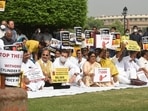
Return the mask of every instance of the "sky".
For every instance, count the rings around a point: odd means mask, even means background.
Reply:
[[[123,9],[126,6],[128,10],[128,12],[126,13],[131,14],[148,14],[148,0],[88,0],[88,14],[87,14],[90,18],[90,16],[94,17],[104,15],[122,15]]]

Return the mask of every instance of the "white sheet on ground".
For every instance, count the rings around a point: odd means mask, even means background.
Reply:
[[[41,90],[35,91],[37,92],[27,91],[28,95],[28,98],[36,98],[49,97],[58,96],[69,95],[73,95],[85,93],[91,92],[104,91],[115,89],[122,89],[131,88],[135,88],[148,87],[148,85],[140,86],[126,85],[120,84],[120,86],[116,87],[89,87],[83,88],[76,86],[72,86],[68,89],[53,89],[53,87],[45,87]]]

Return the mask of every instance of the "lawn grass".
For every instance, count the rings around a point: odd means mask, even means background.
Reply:
[[[148,111],[148,88],[139,88],[137,89],[126,89],[114,90],[106,91],[91,93],[87,93],[76,95],[68,96],[52,97],[46,98],[32,99],[28,99],[28,111]]]

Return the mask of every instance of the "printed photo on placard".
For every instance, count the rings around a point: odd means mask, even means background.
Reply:
[[[70,47],[69,42],[70,38],[69,37],[70,34],[69,31],[60,31],[60,36],[62,43],[62,49],[68,49]]]
[[[82,43],[82,27],[74,27],[74,31],[76,36],[76,43],[77,45],[81,45]]]
[[[85,42],[86,46],[93,46],[94,44],[94,38],[91,37],[92,30],[85,30],[84,34],[85,36]]]
[[[50,46],[49,47],[51,54],[52,55],[54,56],[57,49],[60,49],[61,45],[62,42],[59,40],[52,38],[50,42]]]
[[[76,37],[75,33],[70,33],[70,36],[69,39],[70,37],[69,42],[70,47],[74,47],[76,44]]]
[[[95,68],[94,82],[107,82],[111,81],[111,77],[110,70],[109,68]]]
[[[110,35],[106,34],[102,34],[100,35],[96,35],[96,48],[102,48],[106,47],[107,48],[111,48],[112,44],[112,41],[113,35],[108,34]]]
[[[111,35],[113,35],[112,43],[112,47],[116,47],[114,48],[120,47],[121,37],[120,33],[116,32],[115,33]]]
[[[142,36],[142,45],[143,47],[142,46],[143,50],[148,50],[148,36],[144,36],[143,38]]]

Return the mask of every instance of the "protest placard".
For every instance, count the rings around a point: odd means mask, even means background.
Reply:
[[[19,74],[21,71],[21,67],[23,55],[23,52],[21,51],[13,51],[5,50],[1,50],[0,55],[0,73],[8,75]]]
[[[69,34],[70,36],[69,31],[60,31],[60,36],[62,43],[62,49],[69,49],[70,46],[69,41],[70,40],[69,36]]]
[[[81,45],[82,43],[82,27],[74,27],[74,31],[76,36],[76,43],[77,45]]]
[[[143,50],[148,50],[148,36],[144,36],[143,38],[142,36],[142,46]]]
[[[107,82],[111,81],[111,77],[110,70],[109,68],[95,68],[95,71],[94,80],[92,81],[97,82]]]
[[[55,83],[65,83],[69,82],[68,68],[55,68],[55,72],[53,72],[53,74],[51,76],[52,82]]]
[[[6,0],[0,0],[0,11],[4,11],[5,9]]]
[[[34,82],[35,81],[39,81],[45,78],[45,77],[42,72],[43,71],[38,68],[32,68],[26,72],[24,72],[24,75],[28,77],[26,78],[30,79],[28,80]]]
[[[130,51],[140,51],[141,49],[137,42],[132,40],[125,40],[124,42],[126,45],[126,49]]]
[[[50,42],[50,46],[48,46],[48,47],[50,51],[52,56],[53,55],[54,56],[57,49],[60,49],[60,47],[62,43],[61,41],[56,39],[52,38]]]
[[[120,47],[121,38],[120,33],[116,32],[115,33],[111,35],[113,35],[112,43],[112,47],[116,48],[119,47]]]
[[[95,40],[96,44],[96,48],[102,48],[106,47],[107,48],[111,48],[112,46],[112,41],[113,35],[108,34],[110,35],[106,34],[102,34],[100,35],[96,35],[96,42]]]

